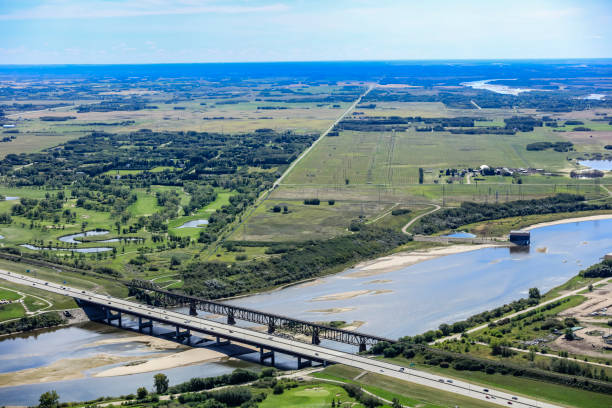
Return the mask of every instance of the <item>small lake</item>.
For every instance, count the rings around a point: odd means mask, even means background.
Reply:
[[[189,221],[185,223],[178,227],[177,226],[178,229],[187,228],[199,228],[203,225],[207,225],[208,224],[208,220],[204,219],[197,219],[199,220],[195,220]]]
[[[605,94],[589,94],[589,95],[583,98],[583,99],[588,100],[604,100],[606,96]]]
[[[523,88],[518,88],[510,87],[506,85],[494,84],[489,82],[499,81],[502,79],[489,79],[491,80],[486,80],[466,82],[461,83],[460,85],[473,88],[473,89],[486,90],[501,94],[518,95],[523,92],[535,91],[535,89]],[[510,79],[504,79],[507,80],[512,80]]]
[[[592,169],[603,171],[612,171],[612,160],[582,160],[584,161],[579,161],[579,164],[588,167]]]
[[[453,233],[446,235],[442,236],[444,237],[457,238],[475,238],[476,236],[477,235],[468,232],[460,231],[458,232]]]
[[[67,243],[78,244],[83,242],[81,240],[77,240],[74,238],[79,238],[95,236],[105,235],[110,232],[106,230],[93,230],[91,231],[87,231],[80,233],[59,237],[59,241]],[[117,241],[112,241],[115,242]]]
[[[23,244],[19,246],[29,249],[37,251],[43,250],[60,251],[69,251],[79,253],[94,253],[111,251],[113,249],[109,247],[104,247],[82,248],[67,248],[45,247],[40,247],[28,244]]]
[[[13,196],[5,196],[5,200],[8,201],[14,201],[19,199],[21,197]]]

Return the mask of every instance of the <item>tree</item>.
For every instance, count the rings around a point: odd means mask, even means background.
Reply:
[[[393,398],[392,403],[392,408],[402,408],[402,405],[397,398]]]
[[[424,178],[424,172],[423,168],[419,168],[419,184],[423,184]]]
[[[592,292],[593,290],[593,285],[591,284],[589,284],[588,287],[589,292]]]
[[[542,297],[538,288],[530,288],[529,291],[529,298],[532,299],[539,299]]]
[[[565,331],[565,339],[569,341],[571,341],[575,339],[574,334],[571,328],[567,328]]]
[[[273,389],[273,394],[282,394],[284,391],[284,387],[282,386],[283,385],[279,383],[275,385]]]
[[[162,373],[161,373],[154,375],[154,385],[156,389],[157,394],[161,394],[165,393],[168,389],[169,381],[166,375]]]
[[[59,396],[55,390],[51,390],[53,391],[48,391],[42,394],[39,399],[39,407],[42,408],[54,408],[58,407],[59,400]]]
[[[148,394],[148,392],[146,388],[144,387],[139,387],[137,390],[137,399],[141,400],[142,399],[146,398],[146,397]]]

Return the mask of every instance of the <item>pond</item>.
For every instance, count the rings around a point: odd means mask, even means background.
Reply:
[[[207,225],[209,220],[205,219],[197,219],[199,220],[195,220],[189,221],[185,223],[178,227],[177,226],[178,229],[185,228],[201,228],[202,225]]]
[[[444,235],[444,237],[457,238],[475,238],[476,236],[477,235],[467,232],[463,231],[459,231],[446,235]]]
[[[606,171],[612,171],[612,160],[582,160],[584,161],[579,161],[579,164],[590,168],[595,170]]]
[[[79,253],[94,253],[111,251],[113,249],[109,247],[104,247],[82,248],[66,248],[44,247],[40,247],[29,244],[23,244],[19,246],[29,249],[37,251],[43,250],[60,251],[69,251]]]
[[[75,238],[79,238],[104,235],[110,232],[106,230],[93,230],[91,231],[87,231],[70,235],[59,237],[59,241],[67,243],[78,244],[83,242],[80,240],[75,240]],[[104,242],[110,242],[109,240]],[[119,241],[118,240],[112,242]]]
[[[8,201],[14,201],[19,199],[21,197],[13,196],[5,196],[5,200]]]

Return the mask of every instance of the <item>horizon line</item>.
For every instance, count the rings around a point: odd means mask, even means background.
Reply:
[[[579,60],[583,61],[588,60],[592,61],[595,60],[599,61],[608,60],[612,61],[612,57],[544,57],[542,58],[455,58],[445,59],[441,58],[427,59],[366,59],[360,60],[356,59],[338,60],[297,60],[243,61],[219,61],[197,62],[129,62],[103,63],[39,63],[17,64],[0,64],[0,67],[30,67],[45,66],[49,67],[70,66],[98,66],[121,65],[177,65],[200,64],[272,64],[295,63],[357,63],[378,62],[382,63],[405,62],[503,62],[532,61],[574,61]]]

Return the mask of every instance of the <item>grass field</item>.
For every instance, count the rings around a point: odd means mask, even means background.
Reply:
[[[287,408],[299,408],[303,407],[314,408],[327,408],[331,406],[332,400],[341,402],[341,407],[362,408],[362,404],[356,402],[353,398],[349,397],[345,390],[340,386],[322,383],[316,383],[316,384],[300,386],[284,391],[283,394],[277,395],[270,393],[265,400],[258,405],[259,408],[274,408],[278,407]]]
[[[416,384],[377,374],[368,373],[360,377],[358,381],[352,380],[363,372],[358,369],[340,365],[335,365],[325,369],[320,373],[314,374],[315,377],[324,378],[346,382],[351,382],[359,384],[369,391],[386,399],[398,398],[404,404],[426,408],[443,407],[455,407],[453,406],[481,408],[482,407],[492,407],[493,405],[484,401],[460,396]]]
[[[433,169],[433,174],[437,174],[439,169],[454,168],[476,168],[483,164],[492,166],[545,168],[549,171],[558,171],[567,167],[566,160],[567,154],[553,151],[526,151],[525,146],[529,143],[545,140],[552,141],[564,141],[560,136],[549,131],[537,129],[533,132],[512,135],[458,135],[447,132],[416,132],[413,128],[405,132],[366,132],[344,131],[337,137],[327,137],[313,149],[309,155],[297,165],[284,182],[290,184],[345,185],[347,179],[350,184],[379,184],[398,186],[418,183],[418,168]]]
[[[14,303],[0,305],[0,321],[2,321],[19,318],[25,316],[25,311],[21,303],[16,302]]]
[[[334,205],[329,205],[328,201],[321,201],[320,205],[305,205],[303,200],[268,200],[250,216],[249,221],[231,235],[230,239],[239,240],[274,241],[297,241],[326,238],[347,233],[350,221],[363,216],[367,219],[383,213],[392,206],[387,204],[350,202],[344,201],[335,201]],[[281,212],[273,212],[275,206],[281,207]],[[288,209],[288,213],[282,213],[285,205]]]

